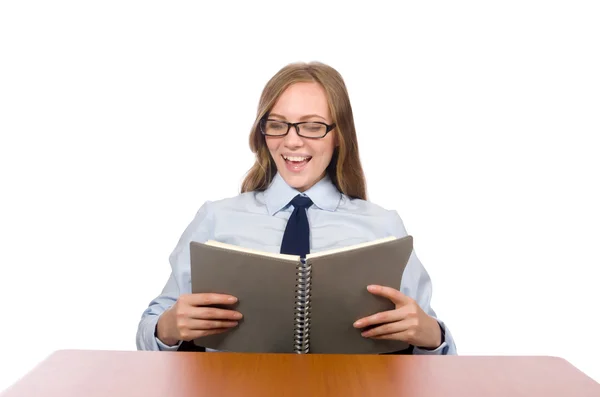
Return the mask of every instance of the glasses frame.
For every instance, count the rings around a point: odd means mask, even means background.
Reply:
[[[325,137],[328,133],[336,127],[335,123],[331,124],[327,124],[323,122],[315,121],[311,121],[292,123],[280,120],[274,119],[264,118],[260,123],[260,129],[261,133],[265,136],[278,137],[282,137],[286,136],[289,132],[291,127],[294,127],[298,136],[309,139],[321,139]],[[301,134],[299,126],[303,124],[320,124],[326,126],[325,133],[321,136],[314,137],[314,136],[309,137]],[[264,125],[268,121],[279,122],[288,126],[287,131],[283,134],[278,134],[274,135],[272,134],[268,134],[263,130]]]

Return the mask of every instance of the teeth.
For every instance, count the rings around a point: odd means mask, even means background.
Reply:
[[[310,158],[310,156],[303,157],[287,156],[283,156],[285,160],[297,162],[301,162],[306,160]]]

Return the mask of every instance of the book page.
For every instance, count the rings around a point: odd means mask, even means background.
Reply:
[[[394,240],[397,238],[394,236],[390,236],[385,238],[375,240],[363,243],[353,245],[336,249],[328,250],[320,252],[309,254],[306,257],[306,259],[315,258],[353,250],[365,247],[379,244]]]
[[[225,243],[220,242],[212,240],[208,240],[205,244],[211,246],[213,246],[235,251],[276,258],[289,261],[296,262],[300,261],[300,257],[296,255],[290,255],[286,254],[274,253],[252,249],[247,248]]]

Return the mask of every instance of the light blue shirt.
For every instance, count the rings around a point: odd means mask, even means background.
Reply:
[[[285,228],[293,207],[288,204],[299,192],[288,185],[278,173],[268,188],[263,192],[247,192],[231,198],[207,202],[201,206],[193,220],[187,227],[169,258],[172,271],[162,293],[150,302],[149,306],[143,313],[138,326],[136,341],[138,350],[177,350],[179,345],[167,346],[155,337],[155,329],[159,316],[176,302],[180,294],[191,294],[190,259],[190,241],[203,242],[213,240],[270,252],[279,253]],[[403,222],[396,211],[384,209],[368,201],[350,198],[339,192],[328,176],[303,193],[315,203],[307,211],[310,228],[310,253],[348,246],[390,236],[401,238],[407,235]],[[456,354],[455,344],[448,328],[436,315],[430,305],[432,286],[429,275],[413,251],[403,274],[400,291],[415,300],[424,311],[438,321],[445,332],[445,340],[436,350],[414,349],[412,354]]]

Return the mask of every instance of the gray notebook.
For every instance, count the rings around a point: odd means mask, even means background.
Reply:
[[[233,295],[239,299],[237,305],[221,307],[238,310],[244,317],[236,327],[222,334],[206,336],[193,341],[196,345],[224,351],[253,352],[377,354],[407,349],[408,344],[400,341],[375,340],[362,337],[361,330],[353,327],[353,323],[360,318],[380,312],[394,309],[394,304],[387,299],[373,295],[367,291],[367,285],[375,284],[399,288],[403,273],[413,248],[413,240],[410,235],[399,239],[392,237],[334,250],[310,254],[303,260],[298,256],[268,253],[212,241],[201,243],[192,241],[190,245],[192,293],[214,292]]]

